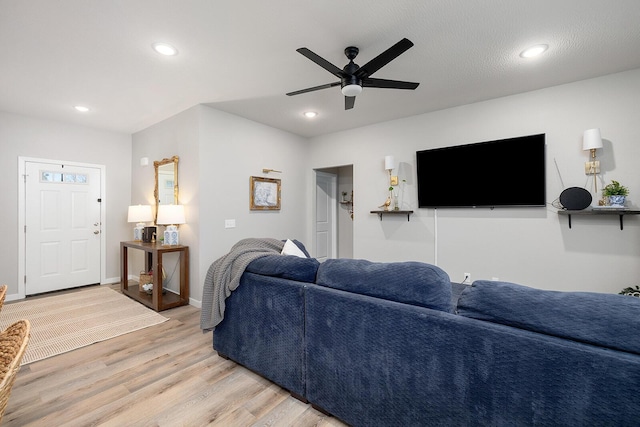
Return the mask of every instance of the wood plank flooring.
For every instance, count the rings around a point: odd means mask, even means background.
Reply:
[[[199,328],[200,310],[191,306],[184,306],[160,312],[171,320],[161,324],[23,366],[17,376],[2,423],[6,426],[291,426],[337,427],[345,424],[316,410],[294,398],[287,392],[269,381],[233,362],[219,357],[212,347],[212,333],[203,334]],[[112,285],[113,289],[119,290],[119,285]]]

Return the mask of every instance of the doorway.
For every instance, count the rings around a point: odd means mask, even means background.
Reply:
[[[316,170],[316,186],[314,232],[314,239],[315,257],[322,260],[329,258],[353,258],[353,229],[355,217],[353,210],[353,165],[348,165]]]
[[[19,297],[92,284],[101,283],[105,264],[105,239],[103,235],[105,229],[104,178],[104,166],[44,159],[23,158],[19,157],[19,228],[21,236],[19,240],[19,276],[18,291]]]

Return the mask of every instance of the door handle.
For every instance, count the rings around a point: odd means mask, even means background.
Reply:
[[[93,233],[97,235],[98,234],[100,234],[100,231],[99,230],[95,230]]]

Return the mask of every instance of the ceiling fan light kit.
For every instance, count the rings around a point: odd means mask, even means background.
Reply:
[[[288,97],[341,85],[341,93],[345,96],[345,110],[353,108],[355,103],[355,97],[361,93],[364,87],[413,90],[417,88],[419,83],[374,78],[370,76],[413,46],[411,41],[405,38],[400,41],[361,67],[353,62],[359,52],[359,48],[351,46],[346,48],[344,52],[349,62],[342,70],[305,47],[297,49],[298,52],[340,79],[340,81],[287,93]]]

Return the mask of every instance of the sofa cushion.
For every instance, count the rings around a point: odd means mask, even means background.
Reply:
[[[463,316],[492,322],[609,348],[640,354],[640,299],[621,295],[586,292],[566,292],[542,290],[506,282],[480,280],[475,282],[461,293],[457,307],[457,313]]]
[[[267,255],[252,261],[247,267],[245,271],[258,274],[265,276],[277,277],[292,280],[310,283],[315,281],[319,263],[315,258],[304,258],[293,256],[279,255],[276,254],[272,255]]]
[[[323,286],[398,302],[420,306],[448,312],[452,311],[451,299],[452,295],[449,276],[443,270],[436,266],[419,262],[406,262],[378,263],[365,260],[343,259],[328,259],[322,263],[318,269],[316,284]]]

